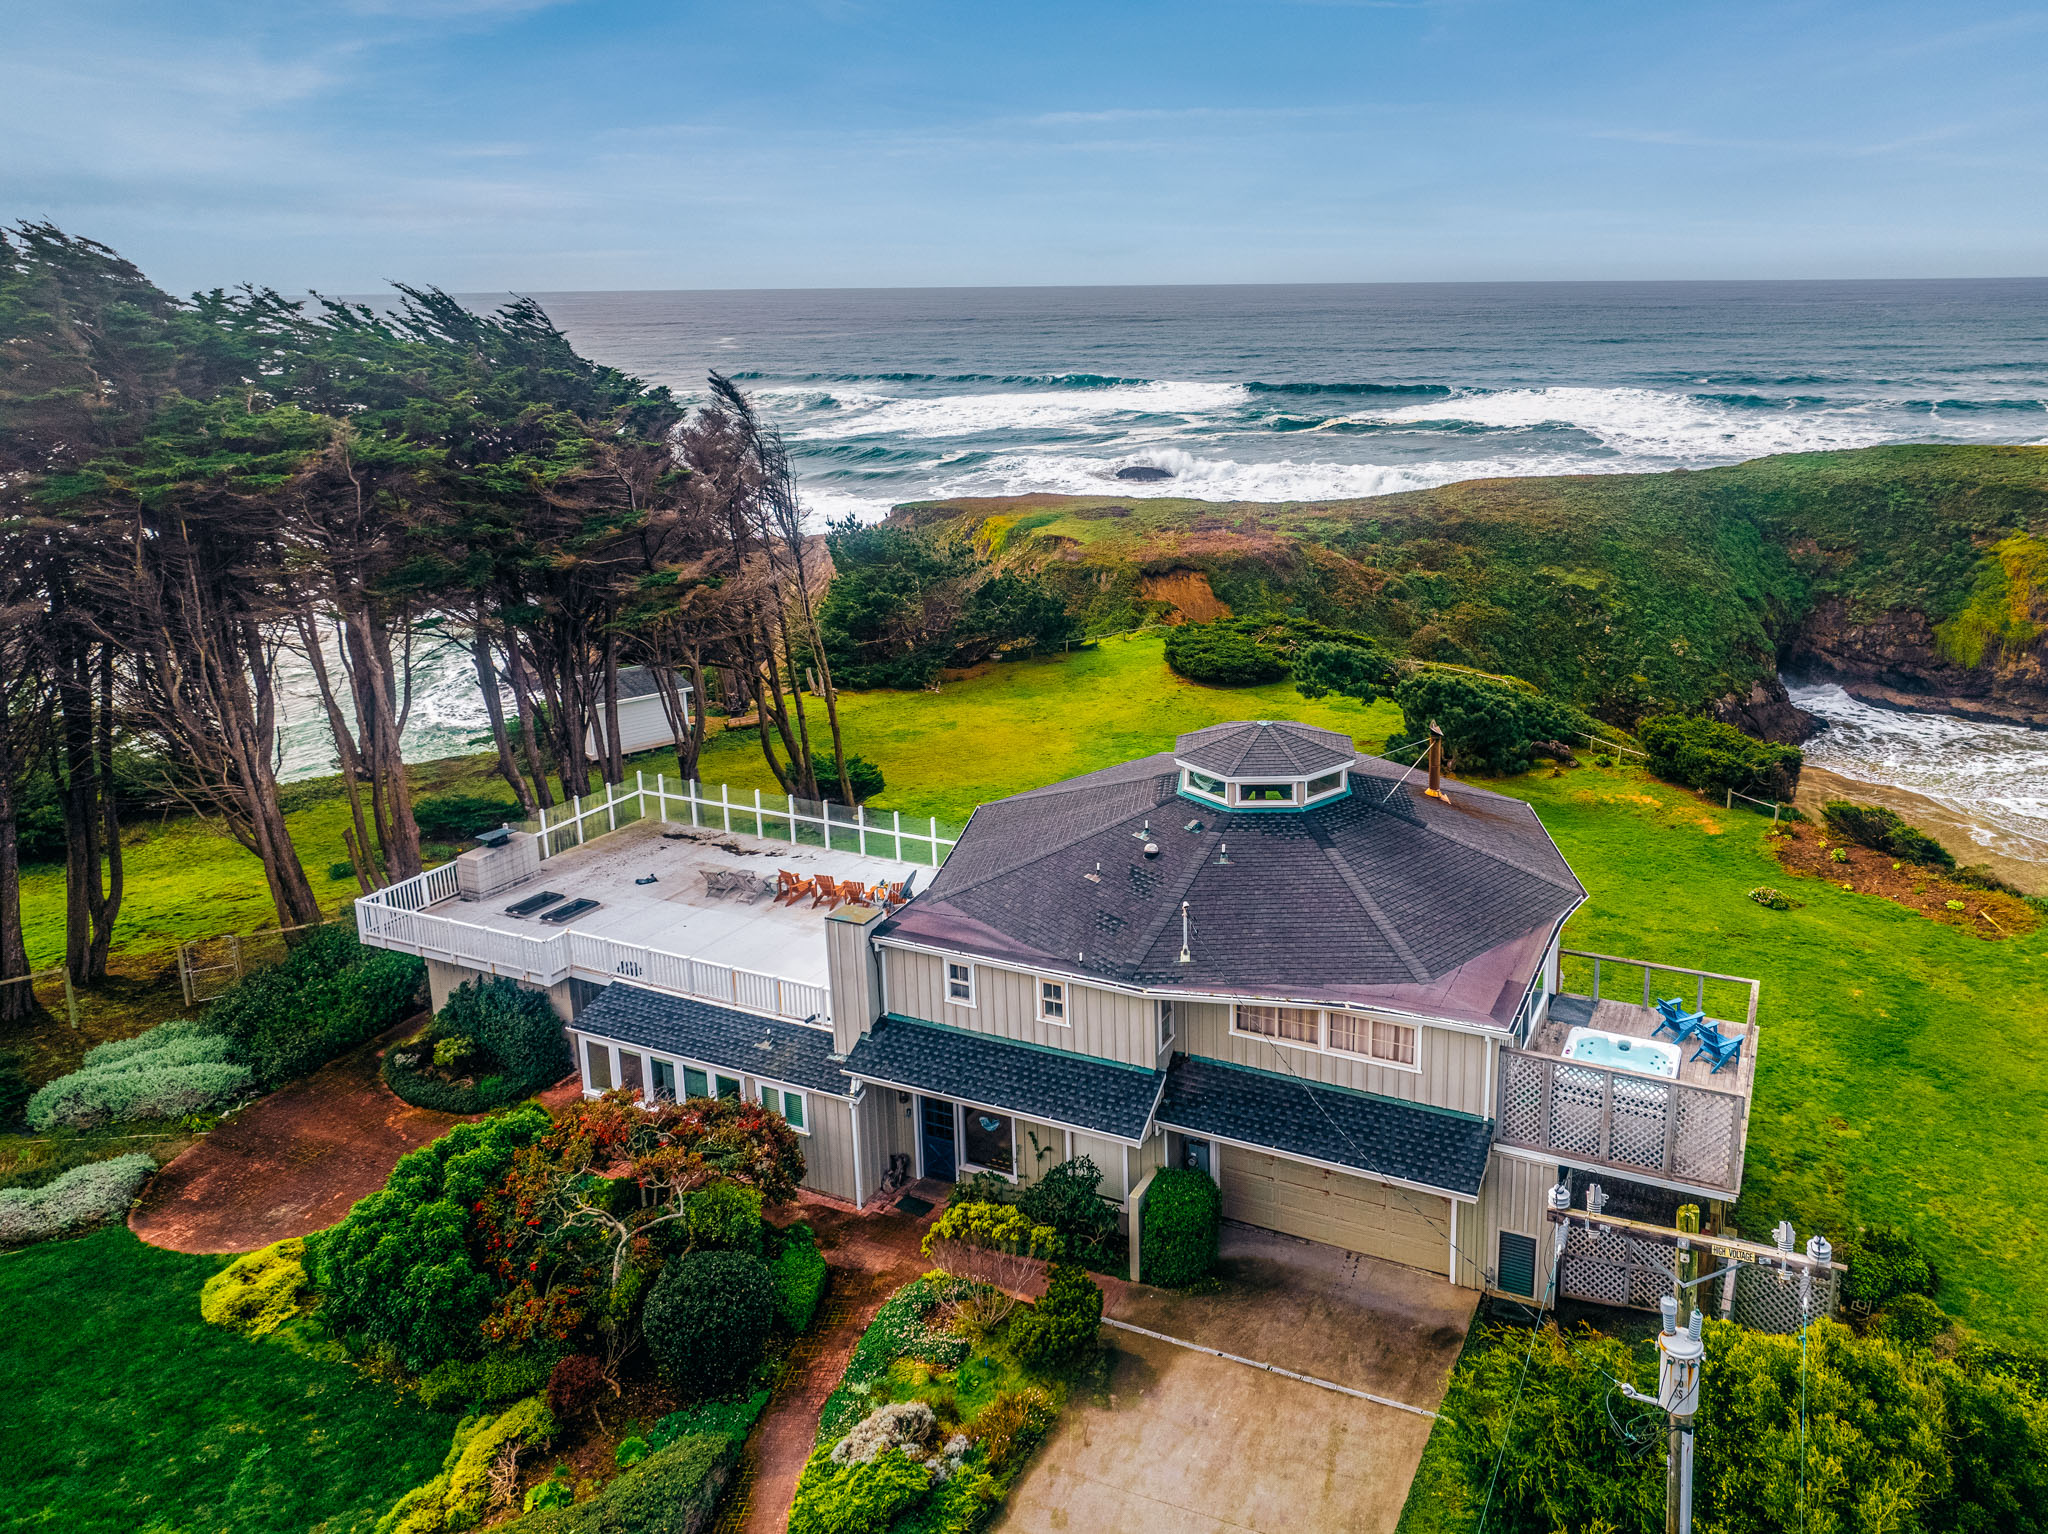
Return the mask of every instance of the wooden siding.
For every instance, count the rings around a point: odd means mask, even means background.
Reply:
[[[1125,1153],[1128,1147],[1117,1141],[1084,1134],[1077,1131],[1071,1135],[1073,1156],[1089,1156],[1103,1175],[1099,1191],[1103,1197],[1121,1205],[1127,1197],[1129,1186],[1134,1185],[1140,1175],[1135,1171],[1138,1153],[1135,1149],[1130,1151],[1132,1171],[1130,1185],[1125,1182]]]
[[[880,999],[871,960],[869,937],[872,923],[880,917],[879,911],[859,922],[853,919],[858,911],[833,912],[824,922],[827,950],[828,981],[836,1052],[843,1054],[850,1051],[880,1013]]]
[[[1224,1217],[1444,1275],[1449,1267],[1450,1200],[1443,1198],[1228,1145],[1221,1147],[1223,1212]]]
[[[1039,1180],[1046,1172],[1068,1158],[1068,1132],[1062,1127],[1013,1115],[1017,1180],[1020,1186],[1027,1186]]]
[[[1298,1048],[1232,1030],[1229,1005],[1221,1003],[1179,1003],[1176,1050],[1274,1072],[1290,1072],[1304,1079],[1486,1117],[1493,1043],[1488,1037],[1422,1025],[1418,1027],[1417,1054],[1419,1071],[1394,1068],[1345,1054]]]
[[[1502,1230],[1532,1237],[1537,1241],[1536,1282],[1540,1289],[1547,1280],[1548,1266],[1545,1246],[1550,1228],[1545,1215],[1549,1190],[1556,1180],[1557,1168],[1555,1162],[1540,1162],[1494,1150],[1482,1187],[1478,1212],[1461,1211],[1460,1240],[1462,1251],[1460,1282],[1470,1287],[1489,1287],[1499,1265],[1499,1237]]]
[[[1104,990],[1065,978],[1069,1024],[1046,1023],[1037,1016],[1037,974],[975,962],[975,1007],[958,1005],[946,999],[944,960],[936,955],[885,948],[887,1007],[898,1015],[1149,1068],[1156,1067],[1156,1004],[1147,999]]]

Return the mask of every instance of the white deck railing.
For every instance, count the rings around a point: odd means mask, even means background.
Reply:
[[[896,810],[870,816],[864,805],[849,810],[834,804],[800,799],[790,795],[764,795],[759,789],[736,799],[728,785],[721,784],[715,797],[701,781],[681,780],[672,786],[659,773],[651,786],[638,771],[632,783],[613,785],[550,811],[543,809],[527,827],[537,833],[542,859],[636,820],[649,818],[903,862],[915,862],[938,868],[956,841],[941,835],[936,817],[928,817],[923,828]]]

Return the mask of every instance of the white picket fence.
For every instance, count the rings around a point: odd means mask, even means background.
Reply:
[[[429,909],[459,894],[455,863],[450,862],[356,900],[357,926],[364,942],[543,987],[574,977],[604,983],[619,980],[767,1016],[830,1027],[830,997],[826,987],[571,929],[544,935],[510,932],[432,913]],[[894,860],[941,863],[955,842],[940,835],[935,817],[922,830],[892,811],[887,819],[785,796],[781,805],[755,791],[750,800],[734,798],[725,784],[714,798],[700,782],[670,785],[659,775],[651,786],[638,773],[631,785],[611,785],[531,822],[543,859],[652,814],[660,820]]]

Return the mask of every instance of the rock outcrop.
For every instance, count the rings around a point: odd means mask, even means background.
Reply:
[[[1817,603],[1793,634],[1780,660],[1788,672],[1834,680],[1852,695],[1874,704],[1921,712],[1940,713],[2048,729],[2048,635],[2016,651],[1992,647],[1976,667],[1960,666],[1942,655],[1926,614],[1908,609],[1887,610],[1864,620],[1854,619],[1842,599],[1830,597]]]

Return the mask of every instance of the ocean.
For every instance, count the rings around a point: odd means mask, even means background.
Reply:
[[[2005,280],[1384,285],[578,293],[534,294],[583,353],[700,400],[711,368],[738,379],[786,433],[813,519],[876,518],[904,500],[1044,491],[1269,500],[1362,497],[1478,477],[1691,469],[1775,453],[1915,442],[2048,442],[2048,279]],[[2048,736],[1867,709],[1829,689],[1798,694],[1837,726],[1813,745],[1816,759],[1845,776],[1970,805],[1975,836],[2025,857],[2048,850]],[[485,716],[466,654],[427,656],[406,741],[414,760],[475,749]],[[294,778],[333,770],[333,750],[304,677],[286,676],[285,772]],[[1139,466],[1171,477],[1138,484],[1116,476]]]

